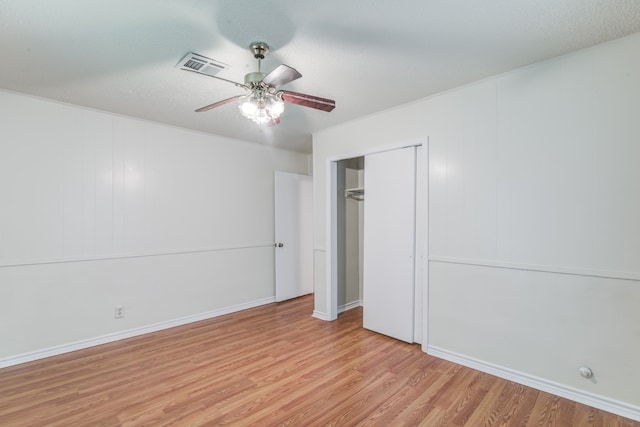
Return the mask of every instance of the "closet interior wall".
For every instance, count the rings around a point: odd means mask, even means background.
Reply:
[[[362,188],[364,182],[364,157],[349,159],[338,161],[338,210],[339,214],[338,227],[339,242],[338,247],[338,313],[361,305],[363,294],[362,270],[363,262],[363,229],[364,201],[363,197],[345,197],[345,189]]]

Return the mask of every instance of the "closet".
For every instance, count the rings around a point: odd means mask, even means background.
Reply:
[[[415,212],[424,212],[422,195],[424,182],[421,147],[412,146],[338,161],[337,194],[338,221],[337,228],[338,287],[338,313],[358,305],[363,305],[363,327],[408,342],[422,342],[422,245],[426,222]]]
[[[339,215],[338,216],[338,234],[339,240],[337,245],[339,262],[338,267],[338,313],[362,305],[363,285],[363,247],[364,185],[364,157],[360,157],[338,161],[338,191],[337,198]]]

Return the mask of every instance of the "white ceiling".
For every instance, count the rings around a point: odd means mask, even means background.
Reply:
[[[183,0],[0,0],[0,88],[182,127],[310,153],[312,133],[322,129],[515,68],[640,31],[640,1],[636,0],[307,0]],[[304,77],[282,88],[337,100],[337,108],[330,113],[288,104],[280,125],[265,129],[242,117],[233,103],[204,113],[194,113],[194,109],[244,92],[231,84],[174,68],[176,64],[189,50],[231,65],[218,76],[241,82],[245,73],[256,70],[256,63],[246,47],[254,40],[267,41],[273,50],[263,63],[263,71],[270,71],[282,62],[300,71]]]

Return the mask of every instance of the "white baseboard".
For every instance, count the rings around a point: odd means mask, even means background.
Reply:
[[[216,317],[275,302],[275,296],[236,305],[167,321],[119,332],[109,334],[35,351],[8,357],[0,358],[0,368],[8,367],[66,353],[141,335]]]
[[[324,321],[328,321],[328,317],[326,313],[315,310],[314,309],[312,316],[313,317]]]
[[[358,300],[354,301],[338,307],[337,312],[340,313],[347,311],[354,308],[362,306],[362,304],[361,300]]]
[[[433,346],[427,346],[427,353],[433,356],[484,372],[524,385],[587,405],[596,408],[622,416],[636,421],[640,421],[640,407],[598,395],[585,391],[517,371]]]
[[[361,306],[362,304],[360,300],[358,300],[338,307],[337,309],[337,313],[339,314],[348,310]],[[314,309],[312,316],[312,317],[325,321],[329,321],[328,315],[326,313],[315,310]]]

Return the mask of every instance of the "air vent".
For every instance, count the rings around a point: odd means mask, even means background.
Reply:
[[[227,69],[229,66],[223,63],[195,53],[190,52],[175,66],[183,69],[211,76],[214,76],[223,70]]]

